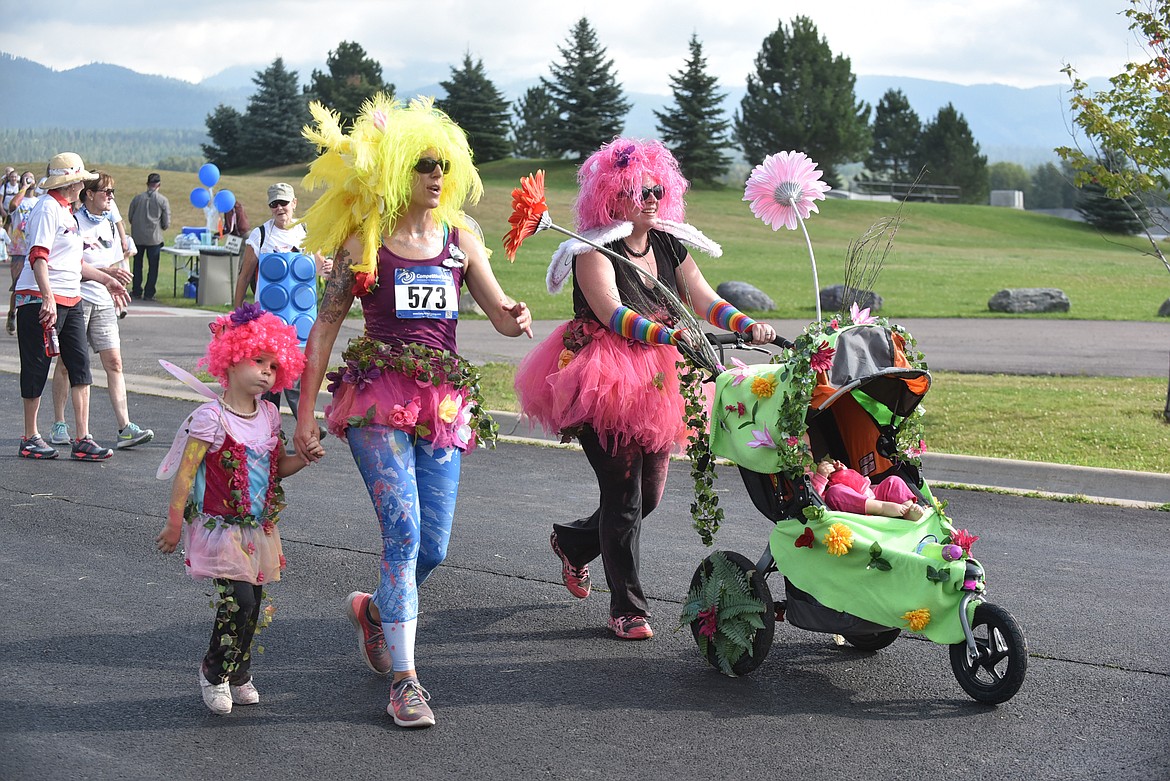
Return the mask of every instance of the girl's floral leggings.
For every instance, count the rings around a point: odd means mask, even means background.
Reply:
[[[456,448],[434,450],[429,442],[388,426],[349,427],[346,434],[355,461],[366,484],[381,526],[382,556],[379,584],[374,597],[383,621],[408,621],[418,616],[417,586],[444,560],[450,536],[460,474],[461,452]]]

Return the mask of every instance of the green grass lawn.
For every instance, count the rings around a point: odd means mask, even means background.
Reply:
[[[906,204],[893,252],[875,288],[885,301],[882,314],[895,321],[909,317],[998,317],[985,308],[989,297],[1006,287],[1055,287],[1066,291],[1073,307],[1070,313],[1033,316],[1055,319],[1156,320],[1157,308],[1170,296],[1170,277],[1158,261],[1141,254],[1141,239],[1105,237],[1083,224],[1026,212],[983,206]],[[1166,399],[1166,380],[1063,377],[980,376],[939,372],[926,403],[928,443],[935,451],[1149,471],[1170,471],[1170,428],[1160,418]],[[692,191],[689,195],[688,220],[724,246],[719,260],[700,255],[699,262],[713,285],[733,278],[750,282],[772,297],[777,306],[768,318],[813,318],[813,285],[801,232],[772,231],[750,213],[740,187]],[[566,318],[570,313],[570,295],[549,296],[543,286],[550,254],[563,237],[551,230],[528,239],[514,264],[506,261],[501,248],[510,209],[510,192],[521,176],[545,167],[550,210],[557,223],[571,228],[576,166],[570,162],[505,160],[481,167],[486,193],[480,204],[468,210],[484,228],[498,278],[509,293],[528,302],[537,319]],[[841,281],[845,249],[872,224],[895,213],[895,203],[825,200],[807,223],[817,256],[822,287]],[[267,218],[266,187],[276,181],[289,181],[297,188],[301,214],[316,198],[299,185],[307,167],[293,166],[273,170],[226,173],[218,187],[233,189],[255,225]],[[189,204],[188,193],[199,184],[194,173],[163,172],[163,190],[174,208],[173,236],[184,225],[203,225],[203,213]],[[510,366],[491,363],[483,370],[490,404],[494,409],[515,409]],[[134,194],[144,189],[147,170],[113,166],[119,203],[125,210]],[[164,299],[166,303],[193,306],[195,301]]]

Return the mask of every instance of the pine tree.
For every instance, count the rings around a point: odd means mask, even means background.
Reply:
[[[206,119],[207,135],[211,143],[200,145],[207,160],[222,169],[230,169],[238,167],[247,162],[243,154],[243,131],[244,117],[235,108],[221,104]]]
[[[1050,209],[1075,208],[1078,191],[1072,183],[1075,175],[1068,163],[1063,163],[1061,169],[1050,162],[1037,167],[1032,173],[1031,182],[1032,203],[1025,206],[1031,209]]]
[[[553,125],[550,140],[551,150],[558,155],[571,154],[581,161],[601,145],[621,133],[630,104],[625,98],[613,72],[613,59],[606,59],[606,49],[600,45],[586,17],[582,17],[572,29],[566,45],[558,48],[564,62],[551,64],[552,81],[541,77],[541,84],[550,96],[556,111],[556,119]]]
[[[706,73],[706,63],[698,36],[693,33],[689,43],[690,57],[683,70],[670,78],[675,107],[662,112],[655,111],[659,133],[678,161],[685,176],[696,182],[713,183],[729,169],[729,157],[721,150],[729,144],[728,131],[731,123],[725,118],[721,104],[726,94],[716,90],[717,80]]]
[[[975,142],[966,119],[949,103],[940,109],[936,117],[924,126],[914,167],[927,169],[922,181],[932,184],[960,186],[960,201],[965,203],[986,204],[988,197],[987,157],[979,153],[979,145]]]
[[[512,145],[508,137],[509,104],[484,71],[482,60],[473,61],[468,51],[464,57],[461,69],[451,68],[451,79],[439,83],[447,92],[446,97],[437,103],[466,133],[477,162],[484,163],[504,158],[512,152]]]
[[[551,129],[556,120],[556,110],[546,90],[540,85],[529,88],[513,105],[514,121],[510,124],[515,155],[522,158],[542,159],[552,157],[551,140]]]
[[[301,128],[309,122],[308,100],[299,88],[297,72],[286,70],[282,58],[277,57],[268,68],[257,73],[253,80],[258,89],[250,98],[244,117],[242,138],[246,164],[250,166],[267,167],[303,162],[312,157],[313,147],[301,136]]]
[[[828,184],[839,185],[837,167],[843,163],[863,159],[870,147],[869,104],[855,100],[855,80],[848,57],[834,57],[826,39],[820,37],[814,24],[807,17],[796,16],[789,31],[782,22],[764,41],[755,61],[755,73],[748,76],[746,93],[734,121],[735,135],[749,163],[754,165],[770,154],[788,150],[805,151],[820,167]]]
[[[872,131],[873,143],[870,154],[866,161],[866,167],[876,180],[905,183],[913,181],[918,172],[912,169],[912,163],[922,130],[920,119],[901,90],[892,88],[883,95],[876,107]]]
[[[330,51],[326,61],[327,73],[314,69],[309,83],[304,90],[307,96],[338,112],[342,117],[344,125],[352,125],[363,103],[377,92],[385,92],[393,96],[396,87],[383,81],[381,64],[369,57],[361,45],[355,42],[341,41],[336,50]]]
[[[1149,222],[1149,214],[1141,199],[1135,195],[1129,195],[1118,198],[1110,197],[1105,186],[1097,181],[1088,181],[1081,186],[1077,198],[1075,208],[1089,224],[1104,232],[1124,234],[1132,234],[1141,231]],[[1107,151],[1097,162],[1105,169],[1115,174],[1123,173],[1126,166],[1126,159],[1118,153]]]

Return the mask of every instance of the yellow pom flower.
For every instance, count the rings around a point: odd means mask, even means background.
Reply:
[[[849,527],[841,523],[834,523],[830,528],[824,539],[824,543],[832,555],[839,556],[845,555],[851,549],[853,542],[853,532]]]
[[[452,423],[458,414],[459,410],[458,406],[449,394],[439,405],[438,410],[438,416],[441,421],[445,423]]]
[[[760,398],[771,398],[776,388],[776,383],[773,378],[757,377],[752,381],[751,390],[754,395]]]
[[[906,621],[911,631],[920,631],[928,625],[931,619],[930,611],[924,607],[919,609],[911,610],[901,616],[902,620]]]

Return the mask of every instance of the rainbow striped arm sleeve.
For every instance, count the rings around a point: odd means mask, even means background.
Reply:
[[[611,330],[627,338],[653,344],[675,344],[675,331],[642,316],[630,308],[620,304],[612,314],[609,323]]]
[[[706,321],[722,329],[739,333],[746,333],[756,322],[723,299],[716,299],[708,309],[705,317]]]

